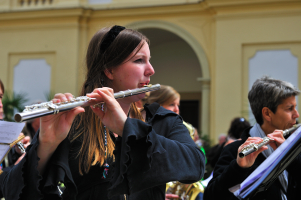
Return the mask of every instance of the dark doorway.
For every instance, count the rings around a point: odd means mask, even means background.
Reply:
[[[180,114],[185,122],[189,123],[194,126],[198,131],[199,129],[199,101],[197,100],[182,100],[184,101],[180,101]]]

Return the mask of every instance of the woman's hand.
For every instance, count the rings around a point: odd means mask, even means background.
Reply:
[[[40,129],[39,142],[45,145],[53,145],[57,146],[66,138],[71,127],[73,121],[76,115],[82,112],[84,112],[84,108],[80,107],[76,107],[71,110],[58,113],[58,114],[41,117],[40,122]],[[60,92],[59,94],[55,94],[54,99],[51,101],[54,103],[67,102],[72,100],[73,99],[73,95],[69,93],[61,94]]]
[[[256,137],[250,137],[239,147],[237,157],[237,162],[240,167],[245,168],[251,167],[254,163],[258,155],[263,151],[268,149],[268,147],[264,145],[258,150],[248,155],[243,158],[240,158],[239,156],[239,152],[241,152],[244,147],[252,143],[257,144],[262,142],[263,140],[262,138]]]
[[[92,98],[96,98],[93,103],[95,103],[104,102],[103,107],[103,111],[100,106],[91,106],[91,108],[95,114],[99,117],[103,124],[111,131],[119,135],[120,136],[122,136],[124,125],[127,118],[127,117],[124,111],[121,107],[120,105],[114,97],[114,94],[113,89],[105,87],[101,88],[99,88],[95,89],[92,93],[86,95]]]
[[[272,133],[267,135],[267,137],[268,137],[274,140],[275,141],[270,141],[269,145],[275,150],[285,141],[285,138],[283,136],[283,131],[281,130],[276,130]]]
[[[84,112],[84,108],[80,107],[76,107],[71,110],[58,113],[58,114],[46,116],[40,118],[40,128],[39,141],[39,145],[37,149],[37,154],[40,159],[38,163],[38,167],[37,168],[41,175],[43,173],[48,161],[59,144],[66,138],[71,127],[73,121],[76,115],[82,112]],[[61,94],[61,93],[55,95],[52,101],[54,103],[64,102],[72,100],[73,96],[69,93]]]

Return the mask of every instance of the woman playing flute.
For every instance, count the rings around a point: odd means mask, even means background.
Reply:
[[[220,199],[235,200],[239,199],[228,189],[239,184],[240,184],[268,158],[286,140],[283,136],[283,130],[293,127],[296,123],[296,120],[299,116],[296,106],[297,106],[296,96],[300,95],[300,91],[288,82],[264,76],[254,82],[251,89],[248,94],[248,97],[252,112],[254,114],[256,121],[255,125],[244,130],[241,136],[241,140],[238,140],[224,147],[222,152],[214,168],[213,176],[206,189],[204,195],[204,200],[213,200]],[[269,186],[248,199],[253,200],[292,200],[299,199],[301,195],[301,178],[300,174],[301,160],[301,154],[299,154],[282,173],[269,183]],[[267,145],[262,146],[256,151],[243,157],[239,156],[240,151],[251,144],[261,144],[266,136],[272,139]]]
[[[141,113],[133,103],[143,98],[145,94],[136,95],[117,100],[113,97],[115,92],[142,87],[150,82],[150,77],[155,73],[150,61],[149,40],[139,32],[119,26],[115,26],[107,28],[103,28],[94,35],[89,44],[86,57],[87,75],[80,94],[95,98],[91,104],[104,102],[104,106],[79,107],[54,115],[42,117],[40,130],[36,135],[23,160],[9,172],[1,177],[3,193],[7,199],[95,199],[129,199],[133,200],[150,199],[156,200],[165,199],[165,182],[176,180],[186,183],[191,183],[201,179],[203,175],[205,160],[203,154],[190,137],[187,129],[178,115],[161,107],[157,104],[148,105]],[[64,102],[72,99],[72,94],[55,94],[53,102]],[[63,182],[66,188],[61,195],[57,187],[59,182]],[[135,113],[129,115],[131,109]]]

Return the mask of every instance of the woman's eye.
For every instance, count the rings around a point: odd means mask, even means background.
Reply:
[[[138,59],[133,62],[137,63],[143,63],[143,59]]]

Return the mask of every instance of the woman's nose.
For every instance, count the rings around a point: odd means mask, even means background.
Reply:
[[[176,105],[174,109],[174,111],[175,113],[179,114],[179,107]]]
[[[295,111],[295,116],[293,117],[298,118],[299,118],[299,114],[297,110],[295,108],[296,113]]]
[[[145,72],[145,76],[151,76],[155,73],[154,69],[150,63],[149,62]]]

